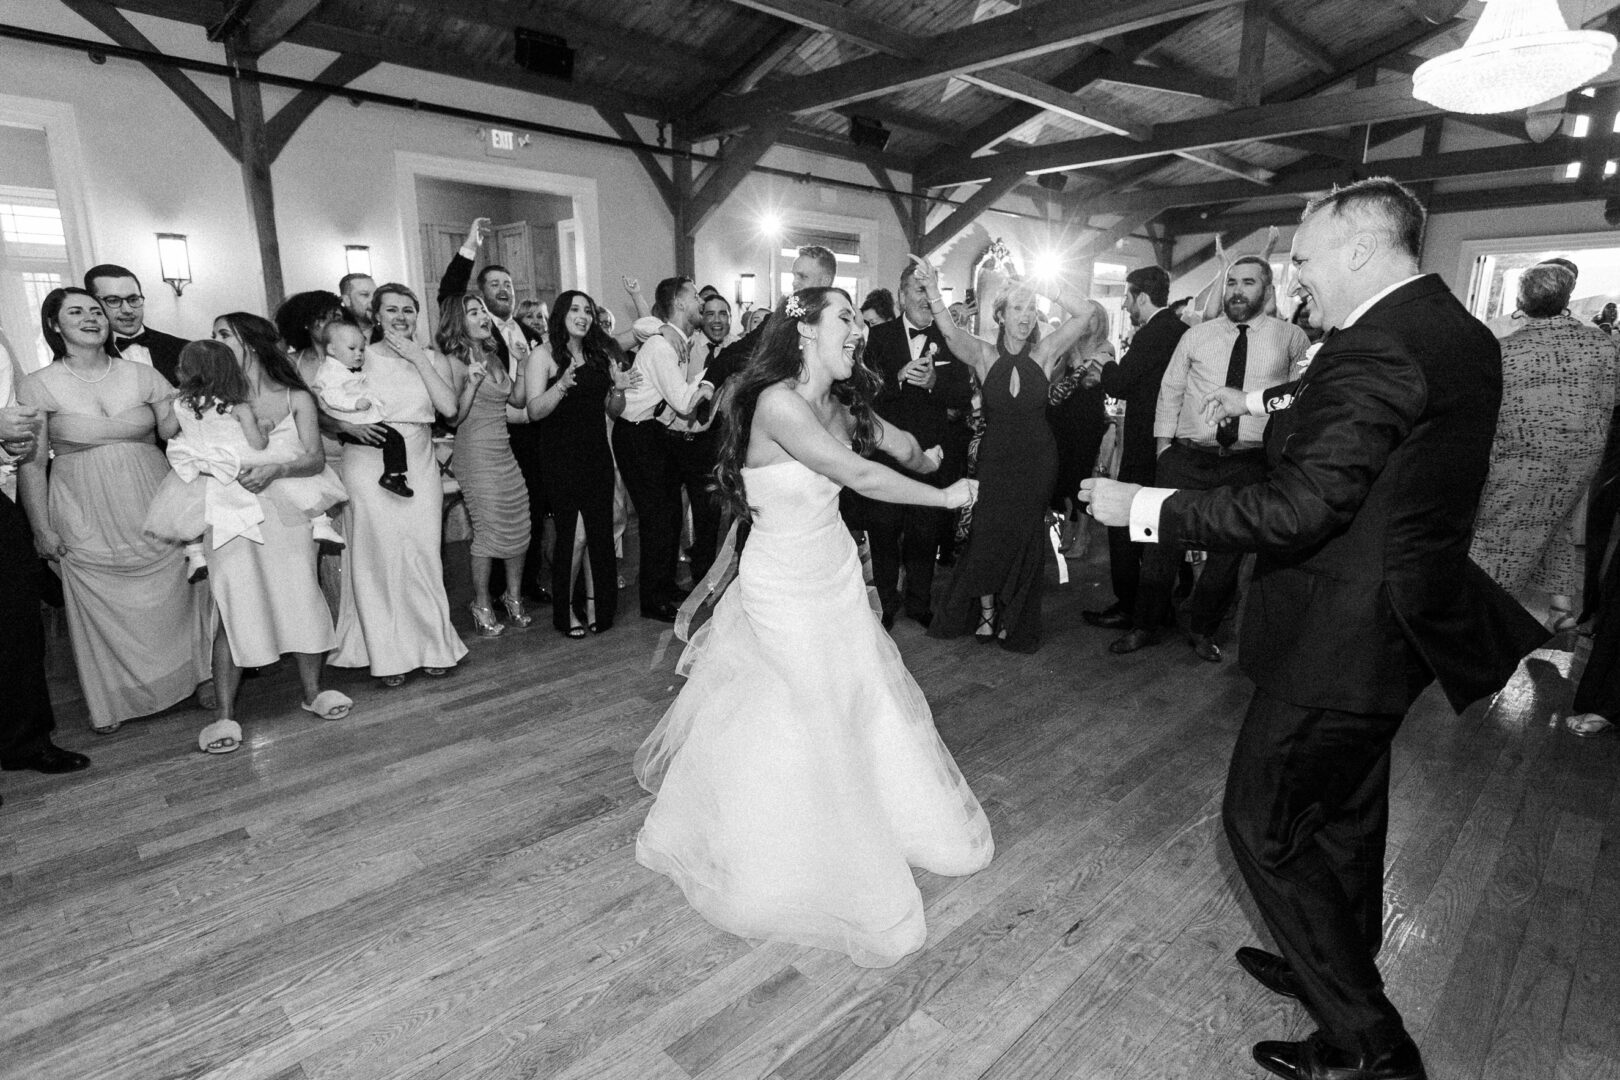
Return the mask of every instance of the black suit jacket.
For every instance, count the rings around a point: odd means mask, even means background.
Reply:
[[[710,382],[715,388],[717,396],[726,379],[743,368],[759,344],[770,321],[768,317],[755,328],[721,350],[705,370],[704,381]]]
[[[1267,447],[1268,481],[1246,487],[1177,492],[1163,503],[1160,541],[1189,547],[1259,551],[1242,633],[1243,669],[1267,692],[1294,705],[1359,713],[1404,713],[1414,689],[1436,676],[1457,710],[1503,686],[1523,656],[1548,638],[1541,626],[1468,558],[1473,518],[1485,477],[1501,396],[1500,351],[1492,334],[1465,310],[1436,275],[1427,275],[1400,287],[1326,342],[1293,390],[1292,406],[1273,415]]]
[[[150,327],[145,327],[139,338],[139,343],[147,349],[152,361],[152,366],[172,384],[176,384],[179,355],[188,341],[162,332]]]
[[[1168,309],[1162,309],[1137,330],[1123,358],[1103,365],[1100,384],[1107,395],[1124,401],[1126,406],[1122,436],[1122,455],[1118,479],[1123,482],[1152,485],[1155,476],[1156,448],[1153,429],[1160,384],[1177,345],[1189,326]]]
[[[972,405],[974,378],[972,369],[952,355],[938,326],[932,323],[925,331],[925,353],[932,347],[936,382],[931,390],[900,382],[899,373],[911,360],[910,338],[904,319],[898,318],[874,326],[869,333],[863,362],[882,377],[882,386],[874,402],[874,410],[886,421],[913,435],[924,449],[939,445],[946,455],[939,469],[931,475],[906,474],[942,487],[964,474],[970,433],[965,420]],[[898,466],[884,454],[876,456],[887,464]],[[959,410],[959,419],[949,418],[947,410]]]
[[[461,298],[468,290],[474,265],[473,261],[458,253],[452,259],[439,284],[437,300],[441,307],[448,298]],[[510,369],[510,350],[503,334],[497,329],[493,336],[494,345],[502,363]],[[542,336],[527,326],[519,323],[524,336],[531,346],[542,343]]]

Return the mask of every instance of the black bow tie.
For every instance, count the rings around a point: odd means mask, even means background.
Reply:
[[[921,336],[925,336],[928,332],[926,328],[909,327],[908,331],[910,338],[915,338]]]
[[[149,330],[143,329],[143,331],[134,337],[127,337],[115,336],[114,342],[116,348],[121,349],[132,345],[147,346],[150,332]]]

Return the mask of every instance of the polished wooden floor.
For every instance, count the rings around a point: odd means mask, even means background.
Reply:
[[[639,1080],[1253,1077],[1250,1043],[1309,1031],[1304,1012],[1248,980],[1230,959],[1235,946],[1262,941],[1219,832],[1218,809],[1227,754],[1250,687],[1232,663],[1204,665],[1179,641],[1119,659],[1104,651],[1112,634],[1083,626],[1079,611],[1104,601],[1103,565],[1088,562],[1071,585],[1048,590],[1048,641],[1034,658],[928,639],[907,621],[894,634],[934,708],[939,728],[991,817],[999,850],[992,866],[967,880],[919,874],[930,926],[928,947],[890,970],[866,971],[826,952],[734,939],[689,913],[674,886],[634,863],[631,843],[649,801],[630,776],[630,756],[677,689],[666,628],[631,616],[605,637],[568,642],[545,626],[481,643],[453,677],[388,691],[350,673],[335,678],[358,702],[350,720],[325,724],[297,710],[290,670],[247,682],[241,712],[249,743],[235,755],[209,758],[194,749],[202,713],[182,710],[93,737],[76,705],[64,707],[60,743],[94,755],[94,768],[66,778],[6,772],[0,785],[0,1076],[22,1080],[221,1078],[388,1080],[556,1077]],[[1577,739],[1552,722],[1567,706],[1579,651],[1538,653],[1496,703],[1455,718],[1433,692],[1424,698],[1397,741],[1384,972],[1438,1080],[1620,1077],[1620,738]]]

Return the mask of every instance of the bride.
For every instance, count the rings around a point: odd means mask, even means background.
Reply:
[[[946,875],[973,874],[991,861],[994,843],[983,812],[934,728],[928,704],[867,600],[856,548],[838,513],[839,490],[846,486],[874,499],[952,509],[972,501],[974,481],[961,480],[943,490],[919,483],[862,456],[880,450],[917,473],[937,469],[938,450],[922,451],[913,436],[881,421],[870,408],[877,377],[855,360],[858,318],[847,294],[836,288],[806,288],[791,295],[772,315],[759,350],[740,374],[726,418],[718,476],[722,495],[753,525],[735,581],[681,659],[689,682],[635,756],[636,778],[656,797],[637,842],[637,861],[675,880],[695,910],[730,933],[844,951],[861,966],[887,967],[923,945],[927,928],[911,866]]]

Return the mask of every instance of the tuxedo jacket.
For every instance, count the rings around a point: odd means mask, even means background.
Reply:
[[[147,349],[152,361],[152,366],[172,384],[177,384],[177,377],[179,354],[188,341],[162,332],[146,326],[136,340]],[[112,351],[117,352],[115,344]],[[116,342],[116,335],[112,340]]]
[[[1167,308],[1161,310],[1136,331],[1121,361],[1104,364],[1101,373],[1101,384],[1105,394],[1125,402],[1121,463],[1118,478],[1122,482],[1152,485],[1155,476],[1156,446],[1153,430],[1160,385],[1179,341],[1190,327]]]
[[[974,375],[972,369],[953,355],[936,323],[924,330],[924,353],[932,353],[936,382],[931,390],[901,382],[899,373],[912,359],[909,333],[904,320],[898,317],[871,328],[862,361],[882,378],[882,386],[874,402],[874,410],[886,421],[913,435],[924,450],[939,445],[946,455],[937,472],[916,478],[943,487],[963,475],[970,436],[965,417],[972,406]],[[958,410],[958,419],[949,417],[946,410]],[[895,464],[884,455],[877,456],[887,464]]]
[[[458,253],[452,259],[440,282],[437,297],[438,303],[442,306],[448,298],[461,298],[468,290],[474,265],[473,261]],[[503,364],[510,367],[510,348],[503,334],[497,330],[492,336],[495,348]],[[520,328],[531,347],[540,343],[544,340],[541,335],[527,326],[519,323]]]
[[[1501,395],[1500,351],[1489,330],[1469,314],[1435,275],[1424,275],[1381,299],[1350,327],[1331,336],[1291,390],[1291,406],[1273,415],[1266,450],[1271,473],[1265,482],[1245,487],[1176,492],[1162,504],[1160,541],[1205,549],[1250,550],[1259,552],[1242,630],[1242,666],[1259,687],[1290,704],[1358,713],[1404,714],[1416,689],[1436,677],[1457,710],[1505,685],[1521,658],[1549,636],[1532,617],[1468,558],[1473,518],[1485,478]]]
[[[723,348],[706,368],[704,379],[714,386],[717,395],[727,379],[743,367],[759,345],[769,324],[768,317],[752,330]]]

